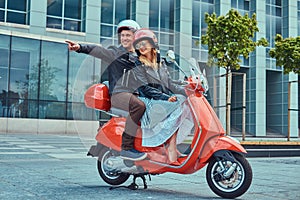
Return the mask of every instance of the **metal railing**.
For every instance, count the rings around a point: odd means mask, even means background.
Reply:
[[[214,85],[213,96],[214,108],[216,112],[216,108],[226,107],[226,134],[230,136],[230,132],[231,120],[230,121],[231,110],[234,110],[241,109],[242,111],[242,138],[243,142],[245,140],[246,130],[246,73],[232,72],[228,74],[229,78],[228,85],[228,99],[226,96],[226,105],[216,106],[217,104],[217,98],[216,82],[217,78],[226,77],[226,74],[223,74],[219,76],[215,76],[214,79]],[[242,107],[234,108],[232,109],[231,106],[231,93],[232,79],[232,75],[241,76],[243,76],[243,88],[242,103]]]

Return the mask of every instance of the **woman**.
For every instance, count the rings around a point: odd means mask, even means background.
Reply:
[[[185,99],[185,92],[183,87],[173,83],[169,76],[165,62],[161,61],[160,63],[156,36],[150,29],[141,29],[136,32],[133,44],[140,59],[136,62],[136,66],[134,69],[134,73],[138,83],[138,91],[140,97],[146,106],[146,111],[142,119],[142,123],[143,137],[142,141],[143,146],[158,146],[162,144],[165,144],[167,148],[167,152],[170,162],[173,163],[177,161],[178,152],[176,146],[177,145],[176,140],[178,129],[181,123],[182,111],[182,106],[181,106]]]

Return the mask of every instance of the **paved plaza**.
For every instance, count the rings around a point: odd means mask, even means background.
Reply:
[[[221,199],[210,190],[205,179],[205,169],[190,175],[184,175],[169,173],[155,176],[151,176],[152,180],[147,179],[148,185],[148,189],[130,190],[125,188],[121,188],[110,190],[110,186],[100,179],[96,166],[96,159],[85,156],[90,145],[95,143],[94,138],[84,138],[74,135],[18,134],[0,134],[0,200],[21,200],[25,199],[48,200],[74,199],[72,200],[105,199],[113,200],[122,199],[170,199],[174,200],[191,199]],[[288,199],[293,200],[300,199],[300,157],[289,157],[285,158],[248,158],[254,173],[252,185],[246,194],[238,198],[248,200],[277,200]],[[123,185],[129,185],[132,180],[131,178]],[[142,189],[142,182],[138,182]]]

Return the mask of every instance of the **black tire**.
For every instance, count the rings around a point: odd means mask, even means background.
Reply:
[[[206,174],[206,178],[209,186],[213,192],[221,197],[226,198],[235,198],[244,194],[249,188],[251,184],[252,180],[252,170],[250,165],[244,156],[240,154],[232,153],[236,160],[237,167],[229,178],[222,177],[222,173],[218,173],[220,166],[216,158],[212,158],[207,167]],[[221,159],[224,166],[229,168],[233,164],[229,161],[222,158]]]
[[[127,181],[130,175],[124,173],[112,174],[105,170],[102,164],[105,160],[111,156],[115,156],[113,152],[107,148],[103,148],[100,153],[98,158],[97,165],[98,172],[101,178],[107,183],[111,185],[120,185]]]

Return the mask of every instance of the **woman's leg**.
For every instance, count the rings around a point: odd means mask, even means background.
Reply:
[[[178,129],[171,137],[169,140],[167,147],[167,151],[169,152],[167,152],[169,160],[171,163],[176,162],[178,157],[176,156],[178,155],[177,150],[177,146],[176,141]]]

